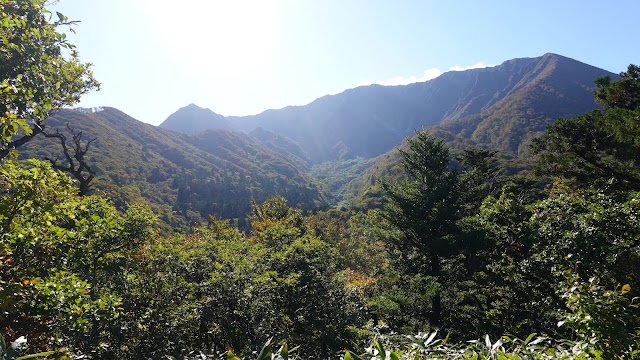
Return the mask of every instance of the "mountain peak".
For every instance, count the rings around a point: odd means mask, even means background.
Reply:
[[[158,126],[171,130],[187,133],[193,133],[202,131],[208,129],[221,129],[232,130],[233,127],[229,121],[223,116],[214,112],[209,109],[202,108],[192,102],[191,104],[181,108],[170,116],[162,123]]]
[[[208,110],[199,106],[194,103],[192,103],[180,109],[195,109]]]
[[[321,97],[304,106],[292,106],[277,110],[269,110],[257,115],[226,118],[192,104],[180,110],[159,126],[185,132],[194,132],[214,127],[250,131],[258,127],[283,135],[300,145],[314,163],[337,159],[348,153],[366,158],[377,156],[396,146],[416,129],[449,123],[473,116],[478,127],[485,114],[502,114],[503,123],[493,118],[479,129],[469,128],[470,132],[476,132],[474,139],[493,139],[490,135],[501,129],[488,126],[499,123],[503,126],[519,126],[535,118],[536,124],[533,128],[537,131],[553,119],[585,112],[596,106],[592,98],[593,84],[596,78],[603,75],[615,75],[606,71],[554,53],[547,53],[538,57],[525,57],[508,60],[497,66],[459,71],[449,71],[429,81],[397,86],[372,85],[354,88],[335,95]],[[518,151],[521,139],[512,138],[497,146],[504,150]],[[256,131],[256,136],[266,135]]]

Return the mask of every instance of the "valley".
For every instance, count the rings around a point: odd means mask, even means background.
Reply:
[[[595,354],[611,358],[634,351],[639,343],[633,331],[640,318],[632,296],[637,294],[640,171],[636,163],[637,136],[627,125],[637,120],[639,68],[632,66],[619,76],[558,55],[546,54],[538,58],[508,60],[497,67],[449,72],[424,83],[390,87],[372,85],[321,98],[305,106],[290,107],[245,117],[225,117],[192,104],[178,110],[159,126],[147,125],[114,108],[61,109],[47,118],[42,134],[20,147],[18,161],[7,160],[0,168],[0,226],[3,245],[0,290],[7,311],[0,322],[6,335],[29,334],[37,356],[90,354],[96,358],[228,358],[278,359],[294,353],[302,358],[378,359],[489,358],[499,355],[517,359],[545,354],[549,358],[583,359]],[[52,166],[77,176],[84,171],[90,186],[78,192],[75,181]],[[469,340],[483,335],[486,349]],[[65,347],[52,346],[53,331]],[[283,345],[275,352],[270,338]],[[88,166],[73,173],[79,163]]]
[[[502,165],[511,175],[530,170],[532,165],[529,140],[543,134],[545,126],[562,117],[571,117],[597,107],[592,95],[597,77],[617,75],[559,55],[546,54],[540,57],[508,60],[497,67],[449,72],[424,83],[387,87],[374,85],[347,90],[341,94],[325,96],[307,105],[266,111],[258,115],[242,117],[225,117],[192,104],[178,110],[157,127],[142,123],[113,108],[93,113],[64,110],[48,120],[48,128],[67,132],[65,123],[82,132],[85,140],[96,138],[87,155],[96,170],[95,190],[108,196],[119,209],[128,203],[145,203],[158,213],[166,232],[172,228],[186,230],[195,224],[206,223],[210,214],[231,221],[248,230],[247,215],[251,212],[250,199],[261,202],[271,196],[283,195],[290,205],[308,210],[357,205],[361,209],[381,206],[380,178],[400,179],[398,147],[418,130],[427,129],[444,140],[455,152],[468,147],[478,147],[498,150]],[[40,138],[21,150],[21,158],[62,157],[60,150],[53,140]]]
[[[623,35],[637,33],[636,3],[610,3],[604,4],[566,3],[328,2],[105,2],[25,0],[0,0],[0,319],[0,359],[351,360],[501,359],[528,360],[637,359],[640,354],[640,70],[636,50]],[[90,55],[92,63],[80,59],[79,52]],[[70,11],[82,24],[57,10]]]

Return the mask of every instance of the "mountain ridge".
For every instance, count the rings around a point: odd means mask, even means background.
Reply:
[[[238,117],[230,116],[225,118],[237,129],[249,132],[258,126],[296,141],[308,155],[312,163],[335,160],[345,153],[372,159],[399,145],[406,136],[411,136],[416,129],[453,123],[489,111],[506,99],[510,99],[512,107],[515,95],[524,93],[534,85],[545,92],[548,87],[555,89],[562,101],[558,102],[558,111],[549,108],[537,115],[539,123],[548,123],[559,117],[571,116],[581,112],[584,108],[597,106],[591,96],[594,81],[598,76],[614,74],[563,56],[548,53],[540,57],[511,59],[497,66],[461,71],[449,71],[429,81],[397,86],[370,85],[346,90],[340,94],[323,96],[304,106],[289,106],[278,110],[270,109],[256,115]],[[502,150],[518,151],[517,140],[503,140]],[[518,117],[517,122],[526,120],[526,111],[512,111],[509,116]],[[483,142],[478,131],[474,139],[457,137],[459,141]],[[524,106],[535,100],[521,94]],[[561,84],[576,81],[578,86],[565,86]],[[567,74],[556,71],[560,63]],[[567,110],[570,105],[576,105],[572,111]],[[444,126],[442,132],[452,130]]]
[[[369,193],[374,202],[380,189],[372,187],[380,177],[399,169],[399,159],[391,153],[416,130],[426,128],[456,149],[474,146],[500,150],[511,158],[528,156],[528,140],[544,132],[545,126],[558,118],[586,112],[597,106],[592,96],[594,81],[598,76],[614,74],[559,55],[546,54],[541,57],[508,60],[496,67],[449,72],[427,82],[398,86],[371,85],[347,90],[340,94],[324,96],[305,106],[293,106],[246,117],[225,117],[192,104],[178,110],[163,127],[144,124],[116,109],[105,107],[98,111],[62,111],[46,120],[50,129],[57,127],[65,131],[64,124],[68,122],[88,139],[97,138],[87,156],[99,174],[94,181],[96,190],[109,195],[117,206],[139,202],[149,204],[168,228],[188,229],[190,224],[205,221],[208,214],[244,222],[251,209],[250,198],[260,202],[271,196],[283,195],[292,206],[308,209],[326,206],[337,199],[348,205],[348,198]],[[43,138],[36,138],[19,155],[39,158],[60,156],[59,144]],[[196,131],[197,126],[214,123],[222,127],[232,124],[234,129],[219,128]],[[168,129],[170,124],[184,131]]]
[[[560,117],[569,117],[586,112],[599,107],[593,98],[594,82],[598,76],[610,76],[616,80],[617,75],[574,60],[556,55],[543,57],[528,74],[519,81],[514,88],[499,101],[482,111],[454,121],[434,126],[433,132],[451,143],[461,143],[465,146],[489,147],[494,149],[525,156],[529,153],[528,144],[530,139],[543,134],[546,126]],[[581,94],[581,96],[573,96],[569,94]]]

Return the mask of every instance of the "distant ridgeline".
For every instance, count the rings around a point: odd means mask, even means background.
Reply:
[[[537,58],[525,58],[509,60],[496,67],[448,72],[430,81],[402,86],[388,86],[372,85],[347,90],[340,94],[324,96],[305,106],[291,106],[277,110],[268,110],[258,115],[238,117],[223,117],[210,110],[201,109],[193,104],[179,110],[162,123],[160,127],[183,132],[196,132],[211,128],[233,129],[250,131],[258,127],[283,135],[297,142],[308,155],[312,162],[316,163],[348,157],[372,158],[387,152],[400,144],[406,136],[412,136],[415,130],[435,126],[440,135],[456,145],[482,145],[517,154],[527,154],[529,138],[541,134],[547,124],[560,117],[569,117],[589,111],[597,106],[592,96],[595,78],[606,75],[617,78],[616,74],[561,56],[549,53]]]
[[[547,54],[541,57],[509,60],[496,67],[448,72],[430,81],[402,86],[365,86],[322,97],[305,106],[292,106],[245,117],[225,117],[192,104],[171,115],[158,128],[142,123],[113,108],[83,108],[62,111],[47,120],[48,129],[66,131],[66,124],[82,134],[84,141],[96,138],[86,155],[97,176],[93,184],[94,191],[108,195],[118,207],[130,202],[147,202],[160,217],[165,228],[185,229],[192,224],[207,220],[209,214],[235,220],[240,227],[245,229],[252,196],[258,202],[277,194],[284,196],[291,206],[311,209],[337,203],[375,188],[378,178],[398,167],[398,159],[393,153],[406,137],[423,128],[429,128],[454,148],[477,146],[499,150],[509,157],[527,157],[529,140],[541,134],[547,125],[560,117],[569,117],[589,111],[597,106],[593,98],[594,80],[604,74],[616,79],[617,75],[559,55]],[[22,158],[62,158],[61,146],[51,139],[39,138],[20,152]]]
[[[77,108],[73,108],[72,110],[88,114],[102,111],[105,109],[102,107],[92,107],[88,108],[84,107],[75,107]]]

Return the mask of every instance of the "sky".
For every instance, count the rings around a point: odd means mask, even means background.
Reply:
[[[305,105],[322,96],[369,84],[399,85],[431,79],[446,71],[498,65],[509,59],[540,56],[552,52],[616,73],[624,71],[630,63],[640,64],[640,48],[634,39],[640,34],[640,22],[635,18],[640,11],[640,1],[554,0],[519,1],[423,0],[179,0],[61,0],[47,7],[79,22],[73,27],[75,34],[61,28],[76,47],[82,61],[92,63],[93,74],[101,84],[101,90],[87,94],[77,106],[86,107],[112,106],[143,122],[158,125],[178,109],[192,103],[226,116],[250,115],[291,105]]]

